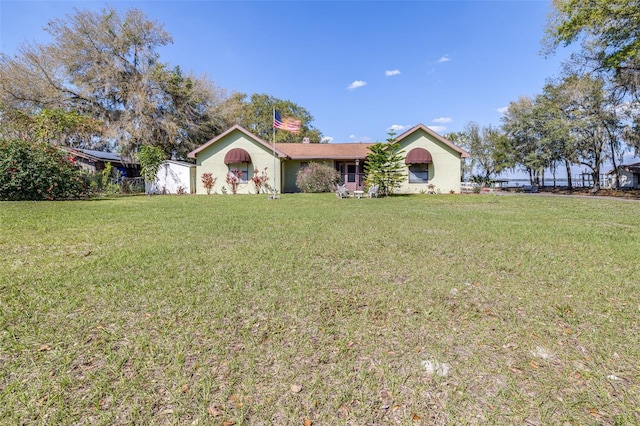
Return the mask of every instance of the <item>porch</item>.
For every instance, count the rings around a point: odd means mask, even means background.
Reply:
[[[345,187],[351,194],[354,191],[359,191],[363,190],[364,186],[365,175],[363,171],[363,162],[358,159],[348,160],[335,161],[335,168],[340,175],[340,182],[338,183],[345,185]]]

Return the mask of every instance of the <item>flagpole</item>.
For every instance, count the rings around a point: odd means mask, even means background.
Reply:
[[[272,126],[273,154],[274,168],[273,172],[274,176],[273,189],[273,194],[272,199],[276,199],[277,178],[276,165],[276,152],[275,145],[276,141],[275,137],[276,135],[275,120],[275,106],[273,109]]]

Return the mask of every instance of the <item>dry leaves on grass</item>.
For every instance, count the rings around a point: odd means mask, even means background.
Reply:
[[[222,415],[223,413],[222,411],[218,409],[215,405],[210,405],[207,410],[209,414],[213,416],[214,417],[218,417]]]

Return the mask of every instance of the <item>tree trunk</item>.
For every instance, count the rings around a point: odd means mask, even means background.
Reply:
[[[594,181],[593,187],[591,191],[592,193],[596,193],[601,189],[600,186],[599,180],[596,178]]]
[[[615,172],[616,179],[615,184],[615,188],[616,190],[620,189],[620,172],[618,167],[617,167],[615,154],[613,144],[611,144],[612,158],[612,165]]]
[[[571,168],[571,164],[569,160],[565,160],[565,164],[567,175],[567,185],[569,190],[573,190],[572,183]]]
[[[597,193],[600,189],[600,185],[599,176],[600,168],[598,164],[593,170],[592,176],[593,178],[593,187],[591,192],[593,193]]]

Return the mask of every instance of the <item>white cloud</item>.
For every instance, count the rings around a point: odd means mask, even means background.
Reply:
[[[399,75],[401,74],[400,70],[396,69],[392,70],[389,70],[385,71],[385,76],[392,76]]]
[[[443,132],[446,130],[446,126],[438,125],[434,125],[436,126],[426,126],[429,128],[434,131],[438,133],[442,133]]]
[[[356,80],[348,86],[347,89],[350,90],[356,89],[364,86],[368,83],[367,82],[359,80]]]
[[[320,143],[332,143],[334,139],[333,137],[329,136],[324,136],[320,141]]]
[[[396,132],[396,133],[401,131],[409,127],[410,126],[404,125],[394,124],[387,129],[390,130]]]
[[[439,118],[432,119],[434,123],[442,123],[440,124],[449,123],[453,121],[454,120],[450,117],[439,117]]]
[[[501,114],[505,114],[507,112],[508,108],[508,106],[504,106],[504,107],[497,108],[497,110],[496,111]]]
[[[451,60],[448,55],[445,55],[438,59],[437,63],[443,63],[447,62]]]
[[[370,140],[371,139],[367,136],[356,136],[355,134],[351,134],[348,138],[356,142],[369,142]]]

